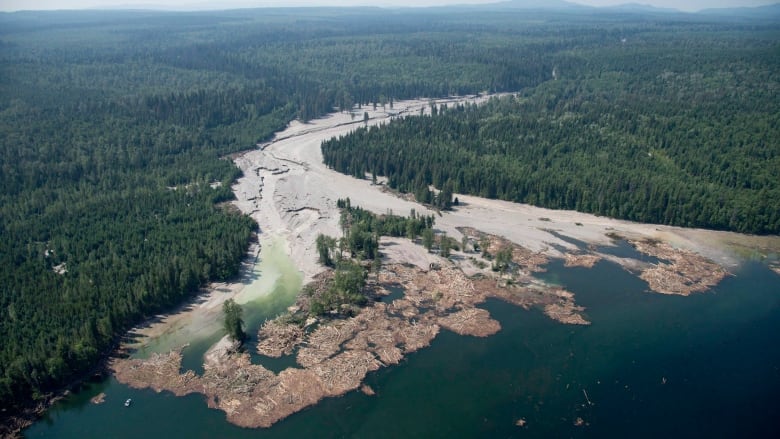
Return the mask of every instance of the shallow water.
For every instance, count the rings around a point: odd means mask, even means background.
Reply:
[[[562,267],[562,262],[554,261],[543,276],[575,293],[577,303],[586,307],[591,326],[566,326],[550,320],[537,310],[526,311],[493,299],[484,305],[503,326],[499,334],[483,339],[459,336],[444,329],[431,346],[407,357],[400,365],[369,374],[366,382],[377,392],[373,397],[354,391],[341,398],[330,398],[267,429],[241,429],[226,422],[223,412],[207,409],[202,395],[177,398],[168,393],[156,394],[150,390],[131,390],[112,379],[94,385],[54,406],[46,417],[25,432],[27,437],[190,437],[194,438],[219,437],[487,437],[775,437],[780,430],[780,347],[775,340],[780,329],[780,277],[758,263],[749,262],[709,293],[680,297],[649,293],[645,282],[610,262],[601,261],[592,269]],[[106,403],[90,405],[89,397],[105,391]],[[135,403],[127,409],[121,403],[130,396]],[[524,428],[514,425],[522,417],[528,422]],[[578,416],[586,425],[573,425]]]
[[[277,315],[293,303],[302,283],[302,277],[291,258],[286,254],[284,241],[280,238],[270,238],[262,241],[260,254],[251,272],[244,275],[240,281],[245,285],[233,299],[242,306],[245,326],[252,328],[260,325],[267,317]],[[222,312],[219,308],[194,315],[185,321],[178,322],[175,327],[168,329],[166,333],[147,341],[131,355],[137,358],[146,358],[152,353],[162,353],[185,346],[183,350],[183,368],[202,372],[202,355],[224,335],[222,324]],[[225,290],[224,294],[230,294],[230,290]]]
[[[286,254],[283,240],[278,239],[263,241],[260,256],[251,276],[246,279],[244,289],[235,297],[235,301],[242,306],[246,332],[249,337],[246,341],[246,346],[253,352],[252,346],[256,345],[257,328],[261,326],[266,319],[275,317],[284,311],[295,302],[296,297],[302,286],[302,277],[291,258]],[[210,335],[193,342],[183,351],[182,370],[192,370],[199,374],[203,373],[203,354],[224,335],[221,320],[218,320]]]
[[[643,262],[652,264],[665,263],[669,263],[669,261],[663,260],[640,252],[626,240],[622,239],[613,240],[612,245],[604,246],[600,246],[596,248],[596,251],[602,253],[622,258],[633,259]]]

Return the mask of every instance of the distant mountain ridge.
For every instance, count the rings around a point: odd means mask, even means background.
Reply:
[[[772,18],[776,19],[780,18],[780,3],[776,3],[770,5],[751,7],[721,8],[712,8],[699,11],[699,14],[707,15],[728,16],[733,16],[749,18],[763,18],[768,19]]]
[[[569,9],[576,10],[591,9],[591,6],[584,5],[563,0],[511,0],[492,4],[515,9],[556,9],[554,10]],[[483,6],[490,6],[490,4],[486,4]]]
[[[775,18],[780,18],[780,3],[761,6],[730,7],[705,9],[697,12],[687,12],[674,8],[653,6],[653,5],[635,2],[629,2],[617,5],[596,7],[562,0],[510,0],[498,3],[493,5],[515,9],[529,9],[562,10],[582,11],[586,10],[616,12],[662,14],[678,14],[707,15],[727,17],[760,18],[768,19]],[[481,6],[490,6],[486,4]]]
[[[646,13],[684,13],[681,10],[673,8],[666,8],[640,3],[627,3],[613,6],[605,6],[598,9],[604,10],[625,12]]]
[[[630,2],[608,6],[592,6],[564,0],[510,0],[491,3],[464,3],[454,0],[451,5],[428,6],[427,9],[446,8],[466,8],[474,10],[491,10],[500,9],[521,10],[526,9],[531,10],[569,12],[599,13],[599,12],[655,15],[676,14],[684,14],[690,16],[708,16],[722,18],[780,20],[780,3],[761,6],[746,6],[703,9],[696,12],[687,12],[676,8],[660,7],[638,2]],[[403,9],[412,8],[411,6],[389,6],[380,1],[372,6],[365,5],[361,6],[315,5],[305,6],[305,0],[295,0],[286,4],[281,1],[277,4],[255,5],[251,0],[205,1],[194,0],[187,4],[168,4],[163,0],[158,3],[153,1],[146,3],[129,3],[89,8],[85,10],[125,10],[186,12],[245,9],[289,9],[290,7],[307,9],[336,8],[365,9],[366,7],[377,8]]]

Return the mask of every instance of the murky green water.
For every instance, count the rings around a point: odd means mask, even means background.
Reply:
[[[330,398],[267,429],[240,429],[224,421],[224,413],[207,408],[201,395],[175,399],[171,394],[129,389],[113,380],[95,384],[55,406],[44,419],[26,431],[26,437],[94,438],[185,437],[191,438],[396,437],[776,437],[780,430],[780,345],[776,342],[780,329],[780,276],[751,261],[709,293],[684,298],[648,293],[644,282],[610,262],[599,262],[593,269],[569,268],[553,261],[544,277],[575,292],[577,302],[586,307],[591,327],[568,326],[555,323],[536,310],[528,311],[494,300],[484,305],[502,325],[502,332],[485,339],[465,337],[443,330],[430,347],[411,355],[400,365],[370,374],[366,382],[378,393],[371,397],[355,391],[341,398]],[[107,395],[104,405],[91,405],[88,398],[102,391]],[[136,403],[127,409],[121,403],[130,396]],[[528,421],[525,428],[514,425],[521,417]],[[587,425],[573,425],[579,416]]]
[[[236,296],[235,301],[242,306],[246,331],[249,336],[247,347],[256,344],[256,328],[260,327],[266,319],[271,318],[283,312],[294,303],[296,297],[302,286],[302,277],[293,262],[285,252],[284,243],[281,239],[263,241],[260,257],[252,273],[243,280],[246,285],[242,291]],[[203,354],[224,335],[221,320],[214,325],[208,336],[190,341],[189,346],[183,350],[182,370],[193,370],[197,373],[203,373]]]
[[[302,281],[301,275],[286,252],[284,240],[278,238],[266,238],[261,243],[261,251],[256,263],[251,271],[244,274],[240,281],[245,286],[233,299],[242,306],[244,322],[248,328],[259,327],[268,316],[274,316],[282,312],[295,301],[295,297],[300,290]],[[138,358],[146,358],[152,353],[160,353],[186,346],[183,350],[183,368],[202,372],[202,355],[223,336],[221,308],[218,307],[205,314],[199,314],[171,329],[163,335],[148,341],[132,355]],[[231,294],[230,290],[224,289],[223,294]],[[198,306],[197,299],[191,306]]]

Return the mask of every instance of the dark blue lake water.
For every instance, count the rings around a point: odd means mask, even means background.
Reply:
[[[565,268],[560,262],[552,262],[543,278],[575,292],[577,303],[586,307],[591,326],[567,326],[552,321],[537,310],[526,311],[493,299],[484,306],[504,327],[497,335],[484,339],[462,336],[443,330],[431,346],[407,357],[400,365],[370,374],[366,381],[377,393],[371,397],[357,391],[326,400],[267,429],[241,429],[226,422],[223,412],[208,409],[201,395],[177,398],[168,393],[129,389],[112,379],[92,385],[54,406],[45,418],[24,432],[26,437],[99,438],[184,437],[190,438],[393,437],[655,437],[780,437],[780,277],[759,263],[749,262],[709,293],[681,297],[649,293],[644,282],[610,262],[599,262],[593,269]],[[100,392],[106,392],[106,403],[93,406],[88,399]],[[128,396],[135,401],[129,409],[122,405]],[[514,425],[522,417],[528,422],[524,428]],[[574,425],[579,417],[585,425]]]

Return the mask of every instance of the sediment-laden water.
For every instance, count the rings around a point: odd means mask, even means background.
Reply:
[[[503,327],[500,333],[484,339],[460,336],[444,330],[429,347],[412,354],[399,366],[381,369],[366,379],[377,395],[368,396],[356,390],[340,398],[330,398],[267,429],[242,429],[227,423],[223,412],[208,409],[201,394],[178,398],[166,393],[130,389],[112,379],[89,385],[54,406],[45,418],[24,432],[27,437],[83,438],[88,437],[136,438],[141,437],[262,437],[555,437],[578,436],[601,437],[773,437],[780,431],[780,345],[776,344],[780,326],[780,277],[759,263],[748,262],[710,292],[684,297],[648,293],[646,283],[613,263],[602,261],[591,269],[565,267],[555,260],[541,276],[574,292],[578,303],[586,307],[591,326],[569,326],[552,321],[537,310],[526,311],[493,299],[484,305]],[[261,305],[251,305],[250,330],[258,326],[265,317],[273,316],[292,302],[293,278],[279,276]],[[190,347],[184,358],[190,368],[205,348]],[[94,405],[89,399],[102,391],[106,396],[104,404]],[[122,403],[129,397],[135,402],[127,409]],[[526,426],[515,425],[522,418]]]

